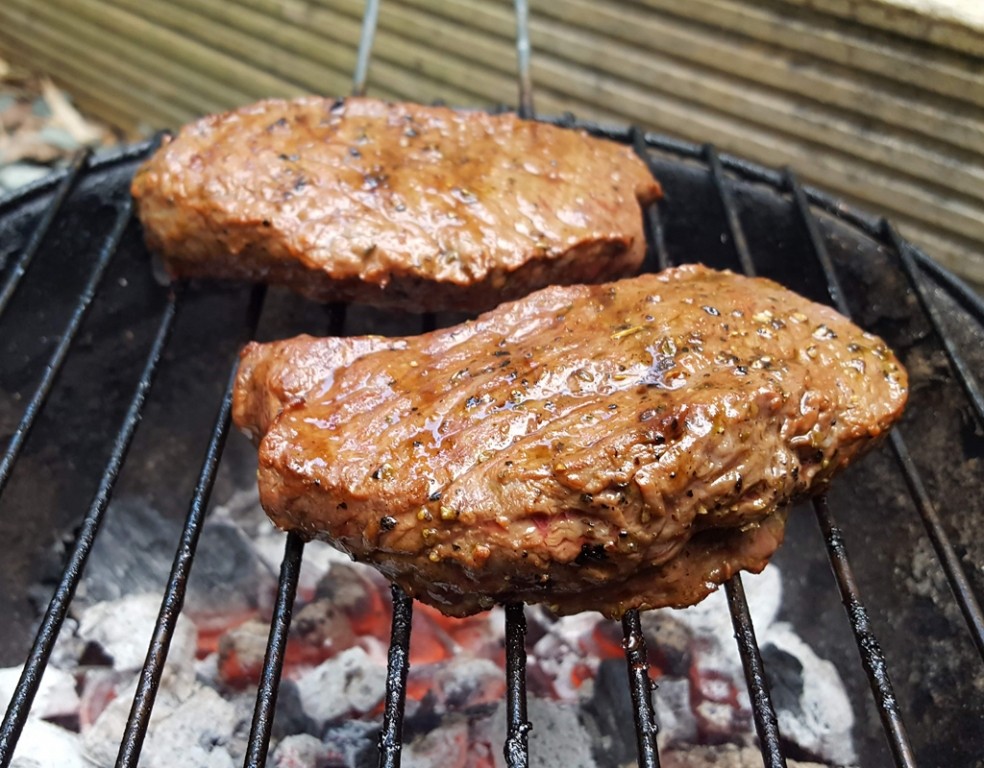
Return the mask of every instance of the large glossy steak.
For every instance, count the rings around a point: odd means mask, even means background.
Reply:
[[[629,608],[691,605],[740,568],[760,570],[782,539],[785,504],[824,488],[828,481],[887,431],[904,408],[908,377],[886,345],[825,306],[814,304],[770,281],[693,266],[603,285],[548,288],[459,326],[411,338],[299,338],[245,348],[234,401],[234,421],[259,441],[261,503],[278,526],[325,539],[385,572],[414,596],[452,615],[466,615],[501,601],[545,602],[563,614],[592,608],[617,617]]]

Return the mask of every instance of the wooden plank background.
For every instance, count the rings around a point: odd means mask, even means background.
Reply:
[[[970,27],[893,8],[883,0],[637,0],[626,2],[582,0],[531,0],[531,33],[536,106],[541,113],[571,111],[582,117],[634,124],[698,142],[708,142],[771,166],[790,165],[811,182],[898,222],[905,234],[948,267],[984,285],[984,35]],[[0,55],[47,71],[90,112],[134,132],[177,126],[199,115],[263,98],[307,93],[344,94],[349,90],[364,0],[4,0],[0,5]],[[514,22],[511,0],[383,0],[370,74],[370,95],[427,102],[439,98],[455,106],[516,102]]]

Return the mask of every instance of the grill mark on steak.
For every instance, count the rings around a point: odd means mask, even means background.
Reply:
[[[233,278],[280,283],[319,301],[359,301],[423,312],[450,309],[479,311],[551,284],[599,282],[635,273],[643,261],[645,246],[641,207],[661,196],[659,185],[631,148],[574,131],[518,118],[357,98],[337,102],[311,96],[291,101],[271,100],[189,124],[139,169],[131,185],[149,249],[161,254],[172,276]]]
[[[293,339],[245,348],[233,403],[235,421],[259,441],[261,503],[278,526],[327,540],[385,572],[412,595],[453,615],[467,615],[501,601],[545,602],[561,614],[594,608],[614,617],[633,607],[689,606],[739,569],[760,570],[781,540],[786,503],[824,488],[834,474],[875,443],[900,415],[907,396],[907,375],[886,345],[825,306],[814,304],[770,281],[690,266],[604,285],[548,288],[453,328],[409,338]]]

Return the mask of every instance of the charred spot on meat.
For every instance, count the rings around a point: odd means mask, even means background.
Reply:
[[[384,572],[413,596],[451,615],[468,615],[498,602],[543,602],[562,614],[594,608],[616,618],[631,608],[691,605],[740,569],[761,570],[782,539],[786,506],[802,496],[821,491],[836,473],[877,442],[900,416],[907,396],[907,374],[884,343],[828,308],[808,301],[772,282],[691,265],[609,284],[547,288],[458,326],[414,337],[311,338],[248,345],[242,356],[233,405],[235,422],[258,441],[260,501],[277,526],[324,539]],[[508,351],[509,368],[490,364]]]
[[[269,100],[228,113],[206,117],[182,129],[139,170],[131,186],[149,248],[160,254],[173,277],[234,278],[282,284],[319,301],[356,301],[420,311],[451,309],[479,311],[547,285],[605,281],[635,273],[643,261],[645,246],[641,207],[658,198],[661,190],[644,163],[628,148],[581,132],[500,115],[354,98],[338,101],[309,96],[292,101]]]

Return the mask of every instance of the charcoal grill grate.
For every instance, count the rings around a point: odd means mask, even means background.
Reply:
[[[824,276],[830,302],[847,315],[848,306],[814,214],[814,208],[858,228],[890,250],[907,278],[979,423],[984,424],[984,396],[943,326],[939,312],[923,283],[920,271],[931,273],[978,321],[984,323],[984,305],[969,291],[901,238],[887,222],[869,217],[816,190],[802,187],[791,172],[778,173],[702,147],[633,129],[618,129],[580,123],[567,116],[552,121],[585,129],[594,134],[631,145],[653,170],[651,150],[699,163],[710,173],[729,231],[736,266],[749,275],[757,271],[728,177],[764,184],[790,197]],[[81,576],[155,379],[182,302],[182,285],[171,287],[139,379],[98,486],[34,642],[0,730],[0,768],[9,765],[43,673]],[[118,756],[117,765],[136,767],[187,582],[229,426],[234,367],[229,376],[196,484]],[[896,766],[916,765],[880,648],[854,578],[842,535],[825,498],[813,506]],[[276,600],[245,760],[247,767],[265,765],[304,544],[297,535],[287,535]],[[118,200],[115,224],[100,250],[67,325],[0,461],[0,489],[2,493],[35,421],[53,387],[132,216],[132,203],[126,194]],[[785,766],[777,721],[741,578],[735,575],[725,586],[765,766]],[[984,656],[984,616],[934,503],[898,431],[892,433],[891,447],[979,651]],[[393,619],[382,730],[379,741],[380,765],[395,768],[400,762],[413,603],[398,587],[393,587]],[[523,605],[510,605],[506,611],[507,689],[507,728],[503,755],[512,768],[529,765],[525,669],[525,618]],[[623,619],[624,643],[641,767],[659,766],[651,683],[639,613],[631,610]],[[0,290],[1,316],[74,186],[97,164],[82,153],[64,174],[25,248],[9,268]],[[517,0],[517,57],[519,64],[519,114],[533,118],[527,2]],[[648,246],[646,269],[668,267],[671,263],[659,204],[645,211]],[[378,8],[376,0],[367,3],[353,92],[364,92]],[[242,327],[242,341],[252,337],[262,310],[265,289],[255,288]],[[341,333],[346,308],[337,305],[332,312],[332,331]],[[147,155],[154,147],[148,144],[121,156],[126,160]],[[423,317],[423,330],[431,330],[437,322],[432,315]]]

